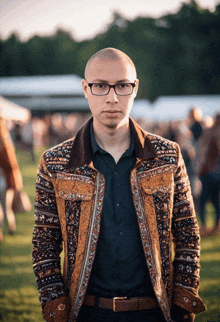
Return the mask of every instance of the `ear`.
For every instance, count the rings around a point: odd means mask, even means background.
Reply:
[[[87,81],[84,79],[82,81],[82,86],[84,93],[85,98],[88,98],[88,93],[87,92],[89,88]]]
[[[138,91],[139,83],[139,79],[137,79],[133,82],[137,85],[134,87],[134,99],[136,96]]]

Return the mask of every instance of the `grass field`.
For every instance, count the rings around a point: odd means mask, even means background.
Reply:
[[[31,243],[34,224],[33,207],[30,213],[21,213],[16,215],[17,229],[15,235],[10,236],[6,228],[3,242],[0,245],[0,312],[4,322],[43,322],[41,314],[41,309],[38,298],[38,293],[32,268],[31,253]],[[199,294],[207,306],[207,311],[203,312],[196,316],[195,322],[220,322],[220,236],[216,237],[209,237],[201,240],[201,271],[200,290]],[[23,175],[24,189],[28,194],[33,206],[34,198],[35,184],[37,167],[39,155],[35,164],[31,160],[31,156],[25,152],[17,152],[18,160]],[[208,225],[212,225],[214,218],[213,210],[212,206],[208,203],[207,208],[209,215]]]

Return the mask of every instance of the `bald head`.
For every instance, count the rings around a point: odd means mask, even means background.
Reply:
[[[95,63],[99,60],[106,61],[113,61],[113,62],[117,61],[121,62],[126,63],[132,68],[135,74],[135,78],[137,77],[136,73],[136,69],[134,64],[130,57],[123,52],[117,49],[113,48],[106,48],[99,51],[92,56],[87,63],[85,70],[85,80],[94,64]]]

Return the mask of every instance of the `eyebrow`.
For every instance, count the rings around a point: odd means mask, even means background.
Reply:
[[[109,84],[109,81],[101,79],[96,79],[92,82],[104,83]],[[130,83],[131,81],[127,79],[123,79],[118,81],[117,80],[116,84],[121,83],[125,83],[126,82]]]

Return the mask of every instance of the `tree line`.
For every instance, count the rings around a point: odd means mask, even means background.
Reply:
[[[50,37],[35,36],[25,42],[20,41],[19,37],[14,33],[6,40],[0,39],[0,76],[21,76],[44,75],[75,74],[83,77],[86,62],[95,52],[106,47],[115,47],[127,53],[135,63],[140,83],[138,97],[153,101],[160,95],[220,94],[220,3],[216,6],[214,12],[199,7],[195,0],[191,0],[190,3],[183,3],[180,9],[174,14],[166,14],[157,19],[149,17],[139,17],[131,21],[126,19],[115,11],[113,21],[108,25],[105,33],[101,33],[92,39],[78,42],[66,31],[59,29]]]

